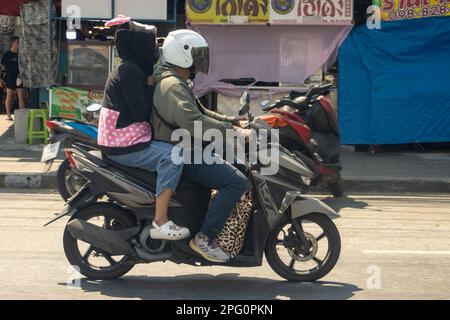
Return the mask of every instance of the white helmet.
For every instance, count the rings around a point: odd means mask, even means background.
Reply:
[[[207,42],[199,33],[186,29],[180,29],[169,33],[164,42],[162,48],[162,54],[164,62],[173,65],[184,68],[192,68],[194,73],[199,72],[208,73],[209,67],[209,51]]]

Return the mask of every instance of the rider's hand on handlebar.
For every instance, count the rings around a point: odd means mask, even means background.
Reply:
[[[237,127],[235,127],[235,129],[239,136],[244,137],[246,142],[248,142],[250,138],[252,131],[253,130],[241,128]]]
[[[235,127],[243,128],[247,128],[249,123],[249,122],[246,115],[240,115],[235,117],[232,123]]]
[[[248,128],[249,122],[248,120],[239,120],[239,127],[242,128]]]

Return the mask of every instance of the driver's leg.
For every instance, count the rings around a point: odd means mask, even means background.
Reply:
[[[206,259],[215,262],[225,262],[229,260],[229,256],[218,246],[217,237],[231,213],[235,205],[243,195],[247,187],[247,180],[244,174],[235,167],[224,161],[220,164],[185,164],[184,169],[184,177],[188,180],[195,182],[210,188],[218,190],[218,192],[207,211],[201,230],[190,243],[192,249],[201,255]]]

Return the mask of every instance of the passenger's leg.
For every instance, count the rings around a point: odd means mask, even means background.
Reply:
[[[168,206],[174,192],[170,189],[164,189],[156,198],[156,202],[155,215],[154,222],[158,225],[160,226],[168,222]]]
[[[153,171],[157,172],[156,200],[155,217],[154,222],[160,226],[168,222],[168,206],[174,192],[175,191],[181,177],[183,170],[183,164],[177,165],[172,161],[171,157],[173,146],[170,144],[158,141],[152,141],[150,146],[152,150],[152,156],[156,158],[156,167]]]
[[[154,227],[151,231],[151,236],[154,238],[172,240],[177,240],[185,238],[189,236],[189,230],[186,228],[180,228],[172,222],[168,220],[168,209],[169,203],[180,179],[183,169],[183,165],[172,163],[171,156],[173,145],[158,141],[152,141],[147,149],[123,155],[108,156],[110,159],[126,166],[141,168],[153,172],[157,171],[156,196],[156,203],[154,223]]]

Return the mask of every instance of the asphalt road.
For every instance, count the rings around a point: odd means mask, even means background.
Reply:
[[[260,268],[195,267],[165,263],[157,263],[136,266],[129,274],[118,280],[101,282],[89,281],[71,270],[65,258],[62,247],[62,233],[65,221],[59,221],[45,228],[41,226],[56,212],[60,211],[64,204],[56,193],[27,193],[23,190],[10,191],[0,190],[0,299],[450,299],[450,196],[438,195],[434,196],[426,195],[411,196],[403,195],[362,195],[339,199],[325,199],[325,201],[339,211],[341,217],[334,220],[342,236],[342,251],[340,260],[334,270],[320,282],[309,284],[289,283],[278,277],[265,262]]]

